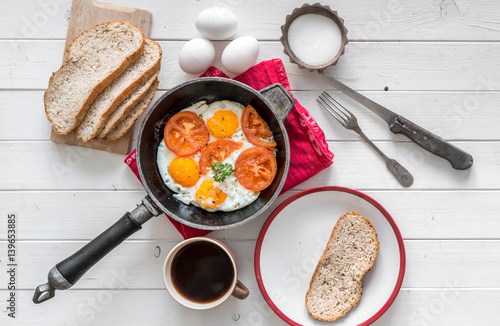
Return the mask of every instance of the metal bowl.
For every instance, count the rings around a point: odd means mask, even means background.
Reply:
[[[307,69],[310,71],[316,71],[320,72],[326,69],[327,67],[336,65],[340,57],[345,51],[345,46],[348,42],[347,35],[347,30],[344,25],[344,20],[338,16],[337,12],[333,10],[328,6],[316,3],[314,4],[305,4],[299,8],[295,8],[291,14],[286,16],[285,24],[281,26],[282,34],[280,41],[284,47],[284,52],[289,58],[291,62],[297,64],[302,69]],[[296,56],[291,49],[288,40],[288,34],[289,28],[293,21],[300,16],[305,15],[306,14],[318,14],[327,17],[336,23],[340,29],[342,37],[341,48],[335,57],[327,63],[320,65],[312,65],[305,62]]]

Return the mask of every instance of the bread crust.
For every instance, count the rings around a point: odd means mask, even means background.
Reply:
[[[159,84],[159,80],[155,80],[153,84],[150,87],[150,88],[136,106],[131,109],[128,116],[123,120],[105,136],[100,140],[109,141],[114,141],[120,138],[125,135],[128,130],[132,127],[136,119],[146,110],[153,99]]]
[[[101,132],[97,137],[97,139],[106,140],[111,140],[105,137],[117,126],[128,117],[129,113],[133,110],[150,90],[152,86],[157,82],[157,78],[159,74],[160,70],[158,67],[158,70],[148,77],[147,81],[131,94],[129,96],[134,97],[130,99],[130,103],[127,103],[126,107],[124,107],[120,117],[118,117],[112,121],[111,120],[112,116],[114,115],[116,110],[111,114],[104,128]],[[117,109],[122,105],[124,104],[121,102]],[[129,101],[128,97],[123,101]]]
[[[110,116],[119,105],[124,100],[143,84],[146,82],[149,77],[159,70],[159,62],[152,67],[148,70],[138,79],[116,97],[112,104],[105,113],[103,113],[101,118],[94,132],[90,137],[86,137],[82,135],[75,130],[75,134],[77,138],[85,142],[100,138],[99,136],[105,127],[108,120]],[[93,104],[91,103],[89,107]]]
[[[365,217],[354,211],[351,211],[341,216],[335,225],[333,229],[327,244],[323,253],[319,260],[312,277],[310,283],[308,290],[305,297],[306,308],[313,318],[323,321],[332,321],[336,320],[341,317],[345,316],[352,308],[358,304],[360,300],[363,293],[362,294],[362,290],[359,295],[355,299],[352,305],[342,313],[340,313],[330,318],[326,318],[319,314],[311,310],[309,304],[309,299],[310,295],[313,290],[313,284],[315,280],[318,276],[319,271],[323,262],[328,256],[328,249],[332,247],[333,243],[333,239],[337,236],[339,229],[340,222],[344,217],[353,215],[366,221],[373,232],[376,240],[376,253],[375,258],[372,263],[361,276],[359,280],[362,288],[363,284],[362,280],[368,271],[369,271],[374,267],[378,254],[380,246],[375,228],[374,227],[370,220]]]
[[[95,139],[98,139],[106,125],[110,116],[121,103],[130,95],[142,85],[147,82],[149,78],[157,72],[160,68],[162,53],[161,48],[159,44],[145,37],[145,41],[148,42],[148,46],[154,47],[158,56],[155,62],[151,63],[146,70],[123,90],[119,95],[115,97],[113,101],[101,115],[97,125],[92,129],[92,133],[87,135],[85,130],[81,132],[80,128],[85,124],[85,117],[83,120],[82,125],[75,129],[75,134],[77,138],[85,142]],[[131,63],[130,67],[134,68],[134,63]],[[129,67],[123,72],[126,73]],[[100,99],[98,94],[96,99]],[[146,49],[142,50],[145,54]],[[116,78],[120,78],[120,74],[119,76]],[[113,85],[111,82],[109,85]]]
[[[66,51],[66,58],[63,64],[57,71],[53,73],[49,80],[48,87],[44,95],[44,105],[47,118],[52,125],[55,132],[62,135],[71,133],[83,120],[86,112],[97,96],[102,90],[118,76],[125,71],[128,66],[139,57],[143,49],[145,41],[144,33],[135,25],[127,21],[120,21],[118,22],[110,22],[102,23],[92,27],[85,31],[73,40],[73,41]],[[61,130],[57,124],[51,119],[51,115],[48,111],[47,104],[48,100],[47,98],[49,89],[52,82],[56,75],[62,71],[68,63],[70,59],[70,54],[73,47],[78,41],[81,38],[95,29],[110,23],[114,23],[131,25],[134,28],[142,35],[142,43],[135,51],[125,58],[119,67],[118,67],[98,83],[94,87],[89,94],[78,112],[75,116],[74,121],[71,127],[65,130]]]

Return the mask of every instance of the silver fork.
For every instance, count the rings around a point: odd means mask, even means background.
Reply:
[[[406,170],[399,162],[386,156],[363,132],[359,126],[356,117],[330,95],[326,92],[323,92],[317,100],[321,106],[325,108],[344,128],[352,130],[359,134],[365,141],[372,146],[375,150],[384,160],[389,171],[396,177],[400,184],[406,187],[410,186],[413,182],[414,179],[411,173]]]

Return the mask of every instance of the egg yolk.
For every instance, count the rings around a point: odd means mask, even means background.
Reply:
[[[199,181],[200,175],[198,165],[195,160],[189,157],[176,157],[171,163],[169,168],[169,172],[171,176],[176,183],[181,185],[185,187],[189,187],[193,186]]]
[[[200,205],[204,209],[214,209],[225,201],[227,197],[227,194],[221,191],[218,187],[214,186],[214,180],[205,180],[200,186],[197,190],[195,196],[196,194],[196,200]]]
[[[231,137],[238,128],[239,127],[239,123],[237,115],[233,112],[228,110],[218,110],[211,118],[207,120],[207,124],[209,131],[214,137],[218,138],[222,138]]]

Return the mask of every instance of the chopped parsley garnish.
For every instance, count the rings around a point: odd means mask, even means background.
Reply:
[[[225,178],[232,174],[235,170],[231,164],[227,163],[216,162],[212,164],[212,169],[214,172],[214,180],[218,182],[221,182],[225,180]]]

